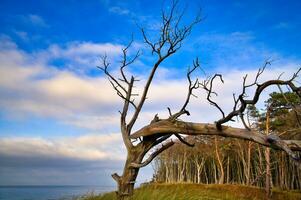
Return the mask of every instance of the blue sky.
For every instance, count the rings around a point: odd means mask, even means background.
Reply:
[[[143,56],[128,70],[143,80],[146,76],[153,60],[143,42],[137,24],[144,27],[151,38],[155,38],[160,24],[160,8],[169,9],[168,1],[113,1],[107,0],[73,1],[27,1],[1,0],[0,7],[0,160],[0,185],[23,184],[113,184],[109,174],[121,170],[125,153],[119,133],[118,109],[121,102],[110,87],[107,80],[95,66],[100,64],[99,57],[106,53],[112,64],[111,70],[115,73],[120,59],[121,50],[129,41],[133,32],[135,41],[130,51],[131,55],[141,48]],[[223,73],[227,83],[216,88],[221,94],[217,98],[227,111],[232,105],[232,93],[239,90],[239,82],[245,73],[254,74],[267,58],[274,60],[273,65],[268,68],[263,78],[277,78],[281,72],[286,72],[284,77],[292,74],[301,65],[301,42],[300,38],[301,26],[300,1],[206,1],[183,1],[179,4],[183,7],[187,4],[187,10],[183,23],[188,23],[201,7],[203,20],[185,41],[182,49],[161,65],[150,93],[150,100],[146,105],[137,127],[149,122],[157,112],[163,117],[167,114],[166,107],[177,108],[185,98],[186,84],[184,73],[195,57],[199,57],[203,68],[208,74]],[[214,122],[220,114],[201,99],[192,101],[190,106],[193,116],[187,120]],[[151,177],[151,167],[141,171],[144,177]],[[166,95],[167,90],[171,95]]]

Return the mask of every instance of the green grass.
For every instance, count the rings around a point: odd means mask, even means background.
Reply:
[[[153,184],[141,187],[135,190],[133,200],[198,200],[261,200],[265,199],[265,191],[261,188],[238,185],[215,185],[193,184],[186,184]],[[273,190],[273,200],[301,200],[301,191],[287,191]],[[110,192],[99,196],[94,196],[86,197],[85,200],[112,200],[116,199],[114,192]]]

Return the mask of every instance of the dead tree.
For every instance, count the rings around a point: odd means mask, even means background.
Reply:
[[[244,120],[244,113],[247,106],[256,104],[262,91],[266,88],[272,85],[286,85],[301,97],[301,89],[294,84],[294,81],[297,77],[299,71],[288,80],[270,80],[263,83],[258,83],[258,78],[263,72],[265,67],[259,70],[253,83],[248,85],[246,82],[247,76],[243,77],[242,91],[238,98],[234,97],[234,104],[233,109],[230,113],[226,114],[218,104],[212,100],[211,96],[215,93],[213,88],[215,80],[219,78],[223,82],[222,75],[217,74],[201,83],[197,78],[194,82],[191,77],[192,73],[200,67],[198,59],[193,62],[193,66],[187,73],[188,86],[186,98],[182,106],[178,111],[173,114],[168,107],[169,117],[165,119],[161,119],[155,114],[153,121],[136,131],[133,131],[133,127],[140,115],[155,75],[161,63],[171,56],[180,49],[183,41],[190,33],[193,27],[201,21],[199,14],[190,24],[184,25],[181,22],[184,12],[178,12],[177,9],[178,2],[174,0],[169,12],[161,11],[162,24],[159,33],[159,38],[154,42],[148,36],[144,28],[140,28],[144,41],[150,48],[152,55],[157,57],[152,67],[141,94],[134,94],[133,89],[137,80],[133,75],[129,76],[124,69],[135,62],[140,56],[140,50],[132,57],[128,56],[128,51],[131,46],[132,42],[122,50],[123,58],[120,67],[120,77],[116,77],[109,72],[109,62],[105,55],[102,60],[102,66],[98,66],[106,75],[117,94],[123,101],[123,107],[120,113],[120,125],[122,137],[127,150],[127,155],[122,175],[115,174],[111,175],[118,185],[117,195],[118,199],[128,199],[133,193],[134,185],[140,168],[147,165],[159,154],[175,144],[175,139],[184,144],[190,146],[194,145],[185,140],[184,135],[212,135],[242,139],[252,141],[259,144],[276,149],[282,150],[289,154],[295,160],[300,160],[293,151],[301,151],[301,141],[283,140],[274,135],[264,135],[252,131],[247,126]],[[195,89],[204,89],[207,93],[207,100],[221,112],[222,118],[211,124],[203,123],[186,122],[178,119],[183,115],[190,115],[189,111],[186,109]],[[247,129],[229,127],[224,124],[239,116]],[[256,89],[254,96],[250,99],[246,99],[246,88],[255,87]],[[151,153],[146,159],[145,157],[147,153]]]

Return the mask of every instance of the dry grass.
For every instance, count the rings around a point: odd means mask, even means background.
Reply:
[[[263,189],[255,187],[244,186],[240,185],[215,185],[193,184],[181,184],[153,184],[141,187],[135,190],[135,193],[132,200],[154,200],[152,199],[161,200],[261,200],[265,199],[265,193]],[[301,191],[287,191],[273,190],[273,200],[301,200]],[[112,192],[99,196],[91,196],[86,198],[85,200],[114,200],[116,195]]]

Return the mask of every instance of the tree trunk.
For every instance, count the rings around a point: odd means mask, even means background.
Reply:
[[[128,150],[127,158],[124,167],[122,176],[118,176],[116,173],[112,175],[113,179],[117,182],[118,188],[117,193],[116,191],[117,199],[120,200],[125,200],[129,199],[133,195],[135,182],[139,171],[139,168],[135,168],[131,166],[131,163],[141,163],[142,159],[143,159],[144,153],[143,151],[133,150]]]
[[[251,176],[250,178],[251,174],[250,176],[251,168],[251,148],[252,144],[249,140],[248,142],[248,148],[247,161],[247,165],[246,180],[247,178],[246,183],[248,185],[250,185],[250,180]]]
[[[270,200],[272,196],[272,192],[271,187],[272,187],[271,182],[271,177],[270,160],[270,148],[266,148],[265,152],[266,164],[266,183],[265,187],[266,193],[266,199],[269,200]],[[269,131],[270,109],[268,108],[266,115],[266,135],[269,135]]]
[[[218,184],[223,184],[224,182],[224,171],[223,162],[218,150],[217,138],[215,135],[215,149],[217,161],[218,161],[219,168],[218,172],[219,170],[219,177]]]
[[[184,182],[185,180],[185,172],[187,171],[186,168],[186,163],[187,159],[186,152],[184,149],[184,153],[183,153],[181,165],[180,178],[179,182]]]
[[[270,161],[270,149],[268,148],[266,148],[265,156],[266,158],[266,199],[269,200],[270,200],[272,195],[271,186],[272,188],[271,181],[271,176]]]
[[[227,162],[227,184],[229,184],[230,176],[230,162],[229,157],[228,155]]]

